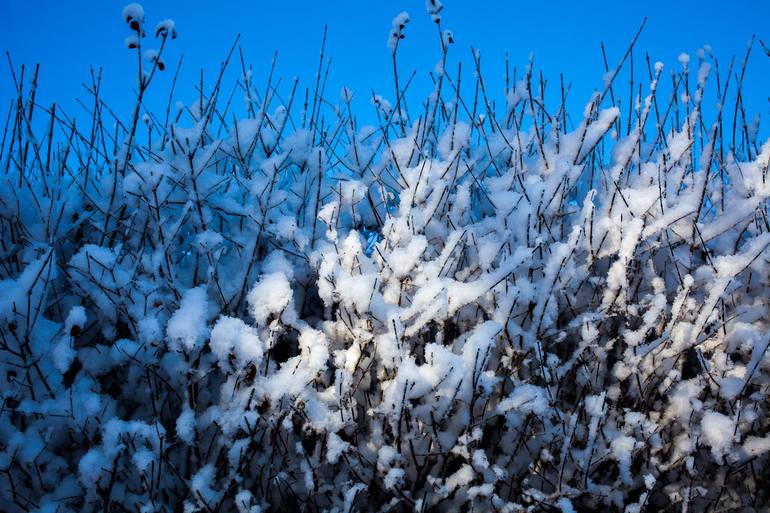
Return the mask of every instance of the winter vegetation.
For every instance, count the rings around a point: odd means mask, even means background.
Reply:
[[[580,113],[565,111],[568,82],[552,83],[531,64],[507,73],[502,96],[486,88],[480,52],[456,70],[444,69],[454,38],[442,23],[440,1],[427,0],[427,14],[437,28],[433,93],[422,101],[408,98],[412,77],[399,74],[398,49],[408,43],[409,15],[403,12],[381,30],[393,60],[394,80],[373,92],[327,91],[328,59],[322,46],[318,69],[308,88],[270,78],[258,85],[236,42],[217,74],[190,104],[172,103],[173,92],[153,91],[153,77],[180,69],[164,60],[164,49],[179,42],[173,20],[151,23],[139,4],[123,9],[126,51],[137,54],[136,108],[123,120],[101,100],[99,75],[91,76],[91,119],[74,121],[58,108],[35,102],[38,68],[14,68],[17,97],[4,123],[0,156],[0,509],[11,512],[153,512],[394,511],[563,511],[766,511],[770,495],[770,224],[768,220],[770,141],[760,140],[759,119],[745,110],[741,93],[747,63],[770,54],[758,39],[729,63],[719,62],[708,48],[669,67],[654,61],[631,43]],[[355,94],[370,97],[372,124],[362,124],[350,105]],[[148,112],[142,102],[149,90],[169,97],[165,111]],[[235,89],[221,80],[228,66],[243,71]],[[546,86],[557,90],[560,102],[546,106]],[[628,84],[615,80],[633,64]]]

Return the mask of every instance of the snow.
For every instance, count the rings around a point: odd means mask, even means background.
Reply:
[[[251,361],[258,365],[264,352],[264,345],[260,339],[256,330],[237,318],[223,316],[218,319],[211,332],[209,344],[213,353],[218,358],[220,367],[226,368],[231,355],[234,355],[238,366],[243,366]]]
[[[167,335],[173,349],[191,351],[201,345],[208,335],[209,304],[206,290],[202,286],[186,290],[179,307],[167,322]]]
[[[594,395],[586,397],[585,402],[586,411],[589,415],[594,416],[598,416],[603,414],[604,408],[606,393],[603,393],[599,395]]]
[[[620,114],[619,109],[615,107],[601,110],[597,119],[597,120],[590,124],[585,134],[585,140],[583,144],[583,149],[588,149],[594,147],[602,136],[607,133],[612,124],[613,124]]]
[[[52,351],[53,363],[56,368],[62,373],[67,371],[74,360],[77,354],[73,347],[71,337],[62,337],[54,346]]]
[[[213,489],[210,484],[214,482],[215,467],[209,464],[202,467],[192,478],[190,482],[190,486],[195,495],[198,502],[203,503],[200,505],[208,509],[212,505],[218,503],[221,497],[222,493]]]
[[[151,63],[156,66],[159,71],[163,71],[165,68],[165,63],[161,57],[159,51],[152,49],[147,49],[144,53],[145,59]]]
[[[470,465],[464,464],[461,468],[447,478],[445,485],[448,491],[452,492],[459,487],[468,485],[473,480],[475,476],[473,469]]]
[[[698,67],[697,83],[700,85],[704,84],[710,72],[711,68],[710,64],[708,62],[704,62]]]
[[[235,497],[235,503],[239,513],[251,513],[252,511],[251,504],[254,498],[252,493],[247,490],[240,490]],[[254,507],[259,508],[258,505]]]
[[[377,456],[377,465],[378,469],[384,469],[385,471],[391,467],[395,461],[397,461],[400,457],[399,453],[395,449],[393,446],[384,445],[379,448]]]
[[[131,49],[138,48],[140,44],[140,40],[138,36],[136,35],[128,35],[124,40],[124,44],[127,49]]]
[[[165,19],[157,23],[155,27],[154,32],[156,37],[161,37],[165,38],[169,36],[173,39],[176,39],[178,34],[177,33],[175,24],[174,20],[170,19]]]
[[[313,329],[306,328],[301,330],[299,338],[299,346],[303,354],[305,362],[311,371],[319,372],[325,370],[329,356],[328,345],[325,335],[321,332]]]
[[[743,451],[750,457],[754,458],[770,452],[770,437],[762,437],[748,436],[742,446]]]
[[[439,153],[445,160],[452,160],[452,152],[458,152],[465,148],[470,141],[470,126],[466,123],[461,122],[456,124],[451,130],[448,130],[443,133],[438,146]]]
[[[196,242],[201,253],[205,253],[213,250],[220,246],[223,242],[223,238],[221,234],[210,230],[208,230],[201,233],[196,236]]]
[[[523,384],[516,387],[510,395],[498,404],[497,410],[502,413],[514,410],[518,412],[533,413],[537,415],[542,415],[548,410],[548,402],[546,394],[542,388],[529,384]]]
[[[152,463],[156,461],[155,455],[150,451],[146,449],[141,449],[132,454],[132,460],[137,469],[138,472],[143,473],[147,473]]]
[[[288,306],[293,297],[293,293],[289,282],[284,274],[280,272],[275,272],[262,276],[261,278],[248,293],[248,299],[251,314],[259,325],[264,324],[270,315],[279,313]]]
[[[140,24],[144,23],[145,14],[143,6],[138,3],[130,3],[125,5],[122,11],[122,16],[125,22],[129,24],[133,22]]]
[[[149,49],[145,50],[144,55],[145,59],[153,63],[157,61],[159,56],[158,51],[152,49]]]
[[[441,19],[441,15],[440,14],[443,9],[443,3],[439,0],[425,0],[425,5],[427,13],[431,16],[432,21],[436,23],[440,23]]]
[[[648,474],[644,475],[644,480],[645,486],[648,490],[652,490],[654,487],[656,482],[656,478],[651,474]]]
[[[176,420],[176,434],[185,444],[192,445],[195,439],[195,415],[193,411],[188,408],[185,408]]]
[[[560,497],[556,502],[556,506],[560,509],[562,513],[577,513],[568,497]]]
[[[391,27],[388,38],[388,47],[392,52],[396,51],[399,41],[405,37],[403,32],[406,25],[410,20],[408,13],[404,12],[401,12],[392,20]]]
[[[44,255],[39,258],[27,264],[16,279],[8,278],[0,281],[0,297],[5,298],[0,305],[0,319],[6,322],[14,318],[14,310],[23,310],[28,302],[34,302],[40,292],[36,288],[36,277],[47,271],[50,261],[50,255]]]
[[[444,31],[443,36],[443,42],[445,46],[447,45],[454,44],[455,41],[453,32],[452,31],[448,29]]]
[[[102,451],[98,449],[91,449],[81,458],[78,464],[79,477],[83,485],[92,486],[99,482],[102,476],[107,473],[111,464]]]
[[[701,423],[701,434],[706,445],[710,446],[712,454],[716,461],[721,463],[732,447],[736,427],[734,421],[729,417],[714,411],[707,411],[703,416]]]
[[[335,433],[329,433],[327,441],[327,453],[326,458],[329,463],[334,464],[338,462],[341,455],[347,451],[350,447],[349,443],[344,441]]]
[[[72,334],[74,328],[82,329],[85,325],[87,319],[85,307],[81,306],[73,306],[70,310],[65,320],[65,332]]]
[[[344,498],[344,502],[343,513],[351,513],[353,510],[353,505],[354,501],[357,496],[361,491],[366,489],[366,484],[359,483],[355,484],[345,491]]]
[[[621,477],[625,483],[629,484],[632,482],[631,469],[631,461],[636,442],[634,438],[627,436],[618,436],[611,442],[611,449],[615,459],[618,461],[620,473]]]
[[[405,470],[398,468],[392,468],[388,470],[388,471],[383,480],[384,484],[386,490],[393,490],[399,488],[403,484],[404,480]]]

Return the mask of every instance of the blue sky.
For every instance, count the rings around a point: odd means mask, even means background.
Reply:
[[[471,83],[471,45],[482,50],[485,77],[494,97],[501,98],[505,52],[521,72],[531,51],[555,93],[560,73],[573,84],[568,104],[572,112],[581,111],[592,90],[602,84],[603,67],[599,42],[604,41],[611,66],[617,62],[645,15],[649,18],[635,53],[637,78],[645,70],[642,52],[649,52],[651,59],[664,61],[667,70],[680,68],[676,57],[683,51],[694,57],[700,46],[710,44],[725,71],[732,55],[741,57],[752,34],[770,43],[770,2],[760,0],[649,2],[501,2],[444,0],[443,26],[453,30],[457,44],[453,47],[448,67],[454,74],[458,59],[463,61],[465,83]],[[241,47],[258,80],[266,75],[274,50],[279,50],[277,75],[283,77],[285,94],[293,76],[299,76],[301,85],[312,85],[324,24],[329,24],[328,55],[333,57],[327,97],[337,101],[341,85],[348,85],[355,93],[360,118],[374,114],[369,101],[372,89],[393,99],[392,70],[386,39],[391,19],[402,10],[408,11],[412,19],[400,51],[400,70],[404,77],[417,70],[412,96],[413,102],[432,88],[427,74],[440,57],[435,28],[425,12],[423,0],[352,1],[306,0],[276,2],[151,0],[144,3],[149,31],[161,18],[175,19],[180,37],[171,43],[166,59],[172,69],[183,52],[185,58],[175,99],[190,104],[202,67],[210,84],[237,33],[241,33]],[[128,30],[119,16],[125,2],[72,0],[65,2],[6,1],[0,21],[0,48],[10,52],[15,65],[41,63],[40,103],[49,104],[54,100],[71,115],[85,119],[87,115],[74,99],[87,97],[82,85],[89,78],[89,65],[103,66],[103,97],[122,117],[129,115],[135,83],[135,56],[122,45]],[[744,95],[748,111],[770,120],[770,60],[756,43],[747,73]],[[148,95],[149,106],[165,107],[172,74],[168,69],[153,85]],[[0,109],[4,117],[14,92],[8,66],[3,61],[0,70]],[[230,77],[234,80],[241,74],[236,60]]]

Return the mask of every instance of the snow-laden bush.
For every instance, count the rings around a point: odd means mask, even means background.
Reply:
[[[0,417],[0,487],[4,511],[258,512],[263,511],[720,511],[763,507],[768,501],[770,334],[768,142],[757,141],[757,124],[746,120],[740,92],[746,59],[722,76],[710,51],[666,74],[661,63],[647,66],[649,81],[627,105],[611,89],[625,56],[578,120],[544,106],[544,81],[535,82],[532,67],[506,87],[504,102],[494,107],[483,81],[479,54],[474,52],[475,94],[462,98],[459,77],[443,69],[453,36],[442,28],[439,2],[426,3],[442,44],[434,91],[417,112],[403,100],[409,83],[396,79],[395,97],[372,96],[378,126],[358,126],[346,87],[337,103],[325,91],[324,72],[304,95],[294,84],[280,95],[273,80],[261,90],[245,68],[240,83],[248,114],[235,122],[221,78],[192,105],[144,115],[142,99],[156,73],[163,71],[163,48],[177,33],[172,20],[163,21],[145,38],[145,11],[135,3],[126,7],[127,46],[140,57],[137,104],[130,119],[113,123],[94,86],[93,121],[76,125],[59,110],[35,104],[35,79],[19,76],[18,97],[2,141],[0,200],[0,365],[3,399]],[[402,13],[387,34],[395,67],[408,16]],[[707,81],[716,81],[720,106],[709,119],[702,109]],[[656,93],[664,77],[673,83],[670,94]],[[144,52],[153,35],[160,49]]]

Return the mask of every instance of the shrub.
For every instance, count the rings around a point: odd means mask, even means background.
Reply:
[[[421,511],[703,511],[762,507],[768,492],[769,277],[768,170],[770,143],[757,141],[757,125],[747,121],[740,93],[747,56],[724,76],[708,51],[671,73],[672,93],[662,98],[663,64],[647,62],[648,79],[622,113],[611,88],[634,43],[572,127],[563,104],[549,110],[531,65],[506,88],[504,101],[494,109],[483,80],[480,54],[474,53],[475,95],[459,95],[461,75],[443,69],[453,36],[442,28],[440,2],[426,2],[441,37],[434,92],[411,114],[404,99],[409,83],[396,78],[394,98],[373,95],[377,126],[358,126],[347,88],[335,104],[326,93],[323,68],[303,99],[295,81],[283,96],[272,80],[260,91],[245,68],[239,84],[247,102],[246,116],[233,122],[221,79],[193,105],[143,115],[143,98],[156,73],[164,72],[163,50],[177,34],[173,21],[164,19],[152,32],[160,48],[145,52],[145,11],[135,3],[124,8],[128,48],[139,56],[137,99],[131,118],[109,130],[109,112],[94,87],[93,120],[86,126],[35,103],[36,68],[30,87],[20,76],[17,102],[4,131],[0,163],[0,342],[3,400],[0,418],[0,490],[9,511]],[[409,17],[402,12],[387,35],[395,67]],[[706,120],[702,108],[707,80],[716,75],[720,107]]]

